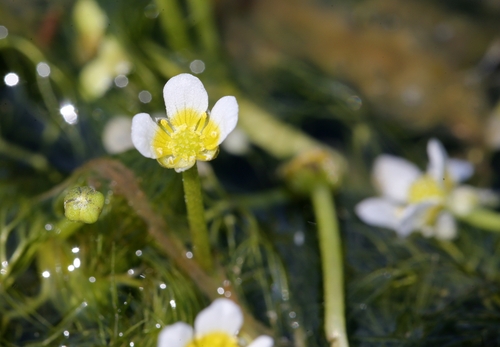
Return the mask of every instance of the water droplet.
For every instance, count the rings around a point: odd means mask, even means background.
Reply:
[[[189,67],[190,67],[191,72],[198,74],[202,73],[205,69],[205,63],[201,60],[195,60],[191,62]]]
[[[134,276],[134,270],[133,269],[129,269],[127,272],[128,274],[132,276],[133,274]]]
[[[152,96],[150,92],[145,90],[142,90],[138,95],[139,100],[143,103],[147,103],[151,102],[152,98]]]
[[[222,287],[218,287],[220,288],[217,288],[217,292],[219,295],[223,295],[224,293],[224,289]]]
[[[169,302],[171,307],[174,308],[176,308],[176,304],[175,300],[170,300],[170,302]]]
[[[72,272],[73,270],[74,272],[75,267],[73,265],[69,265],[68,267],[68,271]]]
[[[11,72],[11,73],[6,74],[4,78],[4,81],[6,85],[11,87],[16,86],[19,82],[19,76],[15,73]]]
[[[50,231],[54,228],[53,227],[51,224],[47,224],[44,226],[45,230]]]
[[[39,62],[41,63],[38,63],[36,69],[38,74],[42,77],[44,77],[44,78],[49,76],[51,72],[50,66],[47,63],[43,62]]]
[[[289,312],[289,317],[293,319],[294,318],[296,318],[296,313],[294,311],[290,311],[292,312]]]
[[[2,261],[1,266],[2,264],[2,267],[6,268],[8,265],[8,261]]]
[[[117,76],[116,76],[114,80],[115,85],[120,88],[123,88],[127,86],[129,82],[128,77],[122,74]]]
[[[227,298],[231,297],[232,293],[230,291],[226,291],[224,294],[225,297]]]
[[[292,322],[291,325],[292,328],[295,329],[296,329],[300,326],[298,322]]]
[[[43,273],[42,271],[42,276],[45,278],[49,278],[50,276],[50,272],[48,271],[44,271]]]
[[[69,331],[65,330],[63,333],[63,334],[65,337],[69,337],[70,334]]]
[[[159,285],[160,289],[166,289],[167,285],[164,283],[162,283]]]
[[[153,3],[151,3],[144,8],[144,14],[147,18],[152,19],[158,18],[159,12],[155,4]]]
[[[4,26],[0,26],[0,39],[3,39],[7,37],[8,35],[8,29]]]
[[[346,100],[347,105],[351,108],[351,110],[355,111],[359,110],[362,106],[362,100],[359,96],[355,95],[350,95]]]
[[[295,245],[300,246],[301,246],[304,244],[305,240],[305,235],[303,231],[297,231],[296,233],[295,231],[293,238]]]
[[[161,325],[157,323],[155,326],[156,326],[156,328],[160,329],[161,327]]]
[[[193,253],[189,251],[187,253],[186,251],[186,256],[188,259],[192,259],[193,257]]]
[[[94,283],[96,282],[96,278],[92,276],[89,278],[89,282]]]
[[[79,258],[75,258],[73,262],[73,264],[75,268],[79,268],[81,264],[81,262]]]
[[[135,253],[137,257],[138,255],[138,257],[142,256],[142,251],[141,250],[137,250]]]
[[[78,120],[78,116],[76,112],[76,110],[74,106],[70,104],[66,104],[60,107],[60,113],[68,124],[76,124]]]
[[[79,247],[75,247],[71,249],[72,253],[76,253],[75,254],[79,252],[80,251]]]
[[[421,89],[417,86],[413,85],[414,86],[410,86],[403,90],[402,95],[401,95],[403,103],[408,106],[416,106],[422,103],[423,99],[423,94]]]

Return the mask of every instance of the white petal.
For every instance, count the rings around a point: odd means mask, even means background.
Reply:
[[[129,117],[117,116],[119,117],[114,117],[108,121],[104,128],[103,135],[103,143],[104,147],[108,153],[112,154],[116,154],[124,152],[134,147],[132,142],[131,135],[131,129],[132,121]]]
[[[445,179],[445,175],[448,161],[448,157],[445,149],[440,141],[436,139],[431,139],[428,143],[427,150],[429,159],[429,163],[427,171],[430,176],[436,180],[439,184],[443,184],[443,180]]]
[[[200,337],[212,332],[224,332],[231,336],[235,336],[241,327],[243,322],[243,315],[239,306],[229,299],[220,298],[215,300],[212,304],[200,312],[197,316],[194,323],[195,331],[196,336]]]
[[[392,201],[382,198],[368,198],[356,205],[355,210],[356,213],[361,220],[366,223],[374,226],[392,229],[396,229],[398,222],[398,215],[397,217],[398,206]]]
[[[238,106],[235,96],[225,96],[217,101],[212,110],[210,115],[210,119],[219,126],[220,132],[220,136],[218,144],[220,144],[235,127],[237,123],[238,119]]]
[[[132,142],[137,150],[144,156],[148,158],[155,158],[157,157],[151,144],[157,132],[161,130],[159,126],[155,123],[147,113],[141,113],[134,116],[132,122],[131,132]]]
[[[455,183],[463,182],[472,176],[474,172],[474,168],[472,164],[468,161],[456,159],[449,159],[447,163],[447,171],[450,176]]]
[[[158,337],[157,347],[186,347],[193,338],[193,328],[187,324],[183,322],[179,322],[172,325],[167,326],[163,328]]]
[[[480,204],[479,195],[478,189],[468,185],[461,185],[452,190],[448,196],[446,201],[446,205],[448,209],[453,213],[459,216],[463,216],[467,215],[475,208]]]
[[[269,336],[265,335],[261,335],[248,345],[248,347],[272,347],[274,343],[274,340]]]
[[[446,240],[450,240],[455,238],[457,233],[457,228],[455,219],[450,213],[446,212],[441,212],[436,220],[435,231],[435,237],[439,239]]]
[[[402,212],[400,217],[399,224],[396,229],[399,236],[404,237],[408,236],[412,232],[416,230],[420,230],[424,226],[429,209],[435,206],[435,204],[430,202],[425,202],[423,203],[415,204],[411,204],[406,207]]]
[[[167,115],[172,121],[179,111],[182,111],[188,109],[195,111],[194,113],[201,115],[208,110],[208,95],[201,81],[195,76],[188,74],[180,74],[168,80],[164,87],[163,91]]]
[[[406,202],[408,197],[408,192],[411,185],[421,174],[421,171],[413,163],[401,158],[389,155],[380,155],[375,161],[373,171],[373,178],[376,186],[384,196],[386,196],[398,202]]]

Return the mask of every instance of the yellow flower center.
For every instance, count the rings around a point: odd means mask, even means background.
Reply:
[[[238,344],[236,338],[227,334],[223,332],[214,332],[209,334],[205,335],[200,338],[197,338],[189,342],[185,347],[238,347]]]
[[[178,168],[189,167],[197,160],[207,161],[214,159],[218,152],[218,142],[220,135],[220,129],[212,120],[208,119],[206,113],[200,114],[193,110],[189,109],[184,109],[176,114],[171,121],[162,118],[158,123],[161,129],[157,133],[153,140],[152,145],[158,158],[158,162],[162,165],[168,168]]]
[[[408,200],[411,203],[418,203],[428,201],[433,201],[437,202],[437,205],[430,208],[424,217],[426,225],[431,225],[435,224],[437,218],[443,209],[446,196],[453,187],[454,183],[450,178],[446,178],[442,186],[438,184],[438,182],[428,175],[424,175],[415,181],[411,186],[409,191]]]
[[[440,186],[433,178],[427,175],[424,175],[416,180],[411,186],[409,190],[408,201],[411,203],[417,203],[425,201],[433,200],[437,200],[439,201],[445,198],[445,188]]]

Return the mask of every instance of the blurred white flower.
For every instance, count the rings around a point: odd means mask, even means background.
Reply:
[[[110,119],[105,126],[102,137],[104,147],[107,152],[111,154],[118,154],[126,151],[134,147],[132,141],[130,129],[132,124],[132,119],[128,117],[122,116],[118,116]]]
[[[96,58],[85,65],[80,75],[80,85],[82,93],[87,99],[92,100],[101,97],[110,87],[115,77],[122,75],[127,75],[130,71],[131,65],[126,54],[115,37],[108,35],[102,41]]]
[[[78,36],[77,37],[77,51],[82,61],[86,61],[95,54],[104,35],[109,22],[106,15],[95,0],[79,0],[74,4],[73,15],[73,19]]]
[[[233,302],[228,299],[221,298],[215,300],[211,305],[200,312],[197,316],[194,323],[194,329],[189,325],[183,322],[179,322],[165,327],[160,333],[158,339],[157,347],[190,347],[201,346],[214,347],[218,346],[231,347],[239,347],[237,336],[236,336],[242,325],[243,321],[243,315],[240,308]],[[261,335],[246,347],[273,347],[273,340],[270,336]]]
[[[457,184],[469,178],[473,173],[473,165],[467,161],[455,159],[449,159],[445,150],[441,143],[435,139],[431,139],[428,143],[427,149],[429,160],[427,171],[423,172],[416,166],[407,160],[389,155],[382,155],[375,160],[373,172],[374,183],[382,197],[369,198],[359,203],[355,208],[357,214],[361,220],[368,224],[395,230],[399,235],[404,237],[414,231],[420,231],[425,236],[429,237],[433,236],[440,239],[453,239],[456,235],[456,224],[454,215],[463,216],[469,213],[480,204],[496,202],[496,197],[493,192]]]

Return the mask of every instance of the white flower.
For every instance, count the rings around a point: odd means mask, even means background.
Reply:
[[[221,298],[215,300],[212,304],[200,312],[197,316],[194,323],[194,329],[189,325],[183,322],[179,322],[165,327],[160,333],[158,339],[158,347],[199,347],[203,346],[210,347],[239,347],[238,340],[236,336],[243,323],[243,315],[240,308],[233,302],[228,299]],[[253,341],[248,347],[273,347],[273,338],[263,335]]]
[[[178,172],[185,171],[193,166],[197,160],[206,161],[212,160],[217,156],[220,144],[235,127],[238,119],[238,105],[236,99],[232,96],[226,96],[217,101],[210,113],[208,109],[208,95],[201,81],[196,77],[189,74],[180,74],[170,79],[166,84],[163,91],[166,107],[167,118],[160,118],[155,121],[146,113],[141,113],[134,116],[132,124],[132,141],[137,150],[145,157],[157,159],[160,164],[167,168],[173,168]]]
[[[441,143],[435,139],[430,139],[427,148],[429,162],[426,173],[421,172],[418,167],[404,159],[388,155],[383,155],[377,158],[374,165],[373,174],[375,186],[383,196],[364,200],[355,207],[358,217],[368,224],[395,230],[401,236],[405,236],[418,229],[425,236],[432,236],[442,239],[453,239],[456,235],[456,223],[453,215],[465,215],[469,213],[479,204],[492,199],[492,192],[481,190],[468,186],[457,186],[457,184],[469,178],[473,173],[473,167],[469,162],[455,159],[449,159],[445,150]]]
[[[103,96],[112,84],[114,78],[119,75],[127,75],[130,71],[132,66],[125,52],[116,38],[108,34],[103,40],[99,48],[98,54],[96,58],[85,65],[80,74],[80,83],[81,91],[86,99],[93,100]]]

